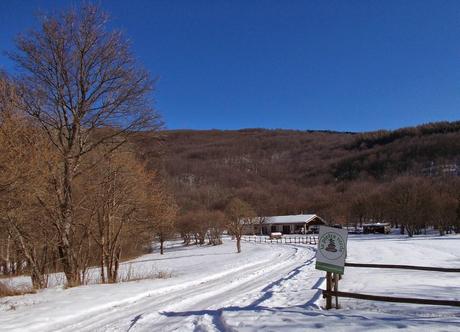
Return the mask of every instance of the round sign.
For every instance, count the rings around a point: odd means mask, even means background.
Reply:
[[[338,234],[329,232],[323,235],[319,240],[319,251],[323,256],[329,260],[336,260],[342,256],[345,252],[345,244],[342,238]]]

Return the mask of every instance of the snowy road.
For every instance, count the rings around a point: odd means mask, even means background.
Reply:
[[[130,268],[172,272],[172,278],[147,280],[108,285],[91,285],[63,290],[59,287],[50,288],[40,293],[0,300],[0,326],[2,331],[241,331],[304,331],[315,330],[358,331],[403,329],[413,331],[459,331],[460,312],[457,308],[393,304],[345,299],[341,299],[342,309],[326,311],[321,309],[323,302],[318,288],[324,288],[324,273],[314,269],[315,246],[294,244],[280,245],[244,243],[242,254],[236,254],[233,242],[227,240],[223,246],[175,247],[162,256],[156,253],[144,256],[123,266],[124,271]],[[389,236],[383,237],[350,237],[348,261],[359,262],[405,264],[460,267],[460,236],[409,239]],[[421,271],[373,270],[348,268],[340,286],[341,290],[378,294],[400,294],[405,296],[439,298],[460,300],[460,279],[458,275],[432,273]]]
[[[255,264],[251,264],[213,276],[194,281],[193,285],[179,288],[168,292],[168,296],[157,301],[146,298],[131,305],[118,308],[110,312],[106,312],[94,317],[89,321],[69,326],[65,330],[89,330],[136,331],[155,329],[159,331],[182,330],[191,331],[202,328],[204,330],[225,330],[225,322],[222,318],[223,310],[232,311],[236,310],[255,309],[262,304],[266,307],[284,305],[297,305],[298,295],[291,298],[285,296],[284,291],[292,280],[300,274],[314,278],[313,260],[314,252],[313,248],[278,247],[280,253],[276,261],[266,261]],[[315,290],[311,292],[305,292],[304,298],[308,301],[319,291]],[[288,290],[292,292],[302,291],[296,288]],[[283,297],[276,295],[283,292]],[[117,316],[116,320],[113,319],[113,314]],[[310,280],[306,280],[306,284],[310,284]],[[301,280],[296,280],[296,285]]]
[[[9,317],[0,317],[1,326],[10,326],[12,330],[40,331],[44,330],[81,331],[143,331],[163,331],[178,330],[191,331],[201,328],[211,330],[222,330],[225,323],[221,317],[223,311],[247,310],[259,307],[311,304],[319,297],[319,291],[315,289],[305,289],[305,285],[319,285],[318,280],[322,280],[321,273],[315,270],[313,265],[315,252],[313,246],[243,244],[243,253],[236,255],[233,241],[229,241],[222,246],[216,247],[202,247],[178,248],[161,257],[157,254],[142,257],[139,261],[140,265],[153,264],[157,269],[171,271],[174,277],[163,280],[148,280],[112,285],[93,285],[64,290],[52,289],[44,291],[32,305],[26,300],[37,296],[33,295],[25,296],[25,302],[13,306],[19,308]]]

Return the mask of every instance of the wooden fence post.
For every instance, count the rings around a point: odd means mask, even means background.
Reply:
[[[338,287],[339,275],[336,273],[332,274],[334,275],[334,292],[338,292]],[[339,309],[338,295],[336,295],[335,300],[335,305],[336,309]]]
[[[332,273],[330,272],[326,272],[326,290],[330,292],[331,290],[332,292]],[[330,295],[326,295],[326,309],[328,310],[332,308],[332,296]]]

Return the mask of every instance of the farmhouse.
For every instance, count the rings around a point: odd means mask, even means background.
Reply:
[[[298,215],[275,216],[267,217],[258,217],[252,227],[247,227],[245,233],[248,234],[263,234],[267,235],[273,232],[280,232],[284,234],[304,234],[313,232],[318,229],[318,225],[326,225],[326,222],[320,217],[315,214],[300,214]]]

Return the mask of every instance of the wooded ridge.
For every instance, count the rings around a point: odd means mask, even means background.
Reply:
[[[162,169],[164,174],[168,177],[182,208],[187,210],[199,207],[222,209],[227,196],[238,196],[251,203],[261,214],[270,215],[292,214],[304,212],[322,212],[327,214],[334,197],[331,193],[344,192],[356,187],[370,184],[374,188],[404,176],[441,179],[460,176],[460,121],[432,123],[393,131],[377,131],[365,133],[322,131],[305,131],[278,129],[206,130],[173,130],[161,132],[161,144],[156,144],[157,136],[146,134],[136,139],[139,152],[153,169]]]

